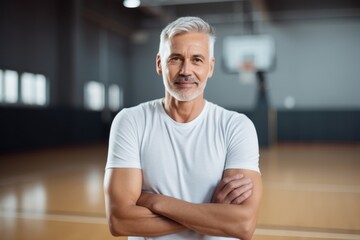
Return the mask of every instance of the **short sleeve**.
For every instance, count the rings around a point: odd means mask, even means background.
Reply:
[[[124,109],[117,114],[112,123],[110,132],[109,141],[108,155],[107,160],[106,169],[111,168],[141,168],[140,160],[139,147],[139,143],[137,135],[137,128],[135,118],[132,113],[129,109]]]
[[[249,118],[242,114],[237,114],[230,119],[227,134],[227,143],[228,141],[225,169],[246,169],[255,171],[260,172],[259,165],[259,151],[258,140],[256,130],[253,123]]]

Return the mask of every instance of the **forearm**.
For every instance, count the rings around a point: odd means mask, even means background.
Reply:
[[[112,209],[111,214],[109,214],[109,222],[111,233],[115,236],[142,236],[147,237],[160,236],[178,232],[183,230],[186,228],[178,223],[172,220],[160,215],[155,214],[148,209],[147,208],[135,205],[123,207],[119,209]]]
[[[105,204],[106,208],[106,213],[108,220],[111,233],[115,236],[160,236],[181,231],[185,228],[177,223],[163,216],[156,215],[147,208],[137,205],[137,202],[141,194],[142,176],[140,169],[108,169],[105,174],[104,181]]]
[[[234,237],[243,239],[247,239],[249,235],[251,235],[255,226],[256,214],[254,214],[245,207],[240,205],[224,204],[194,204],[167,196],[149,194],[146,196],[147,200],[142,202],[142,204],[149,208],[153,212],[155,213],[173,220],[201,234],[208,235],[230,237]]]

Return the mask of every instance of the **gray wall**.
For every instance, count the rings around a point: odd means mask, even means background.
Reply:
[[[146,33],[147,37],[146,41],[142,42],[134,43],[131,48],[131,77],[129,80],[129,89],[131,93],[129,105],[135,105],[140,103],[146,101],[152,100],[156,98],[160,98],[164,96],[164,89],[161,77],[157,75],[156,70],[156,55],[158,51],[160,28],[155,30],[147,30]]]
[[[84,84],[88,81],[100,81],[106,84],[116,83],[125,89],[124,93],[130,95],[126,83],[130,81],[130,61],[129,40],[119,34],[97,25],[83,17],[85,7],[84,0],[56,0],[52,1],[42,0],[31,1],[21,0],[1,0],[0,5],[0,69],[16,70],[19,74],[27,72],[44,74],[48,78],[50,102],[49,106],[41,107],[16,104],[0,104],[0,153],[52,146],[84,143],[108,139],[109,127],[112,116],[110,112],[89,111],[84,108],[83,93]],[[100,11],[100,7],[105,14],[113,7],[104,3],[96,6]]]
[[[91,81],[99,81],[103,83],[107,86],[113,83],[117,84],[124,89],[127,89],[127,83],[130,77],[130,52],[128,49],[129,44],[128,41],[111,32],[101,29],[90,23],[82,19],[80,19],[74,48],[76,53],[75,58],[76,60],[74,65],[75,69],[75,74],[76,84],[75,89],[77,89],[75,105],[83,108],[83,87],[86,82]],[[129,91],[123,91],[126,93]]]
[[[27,71],[46,75],[51,81],[55,80],[58,69],[57,59],[58,33],[57,20],[58,16],[57,5],[49,1],[44,0],[35,2],[27,1],[22,2],[16,1],[0,1],[0,68],[25,72]]]
[[[359,73],[360,67],[360,18],[348,18],[346,19],[332,19],[310,20],[287,22],[281,22],[271,25],[266,28],[267,32],[274,36],[277,44],[277,66],[276,70],[268,75],[270,99],[273,106],[277,109],[284,109],[284,101],[287,96],[292,96],[295,101],[294,109],[360,109],[360,77]]]
[[[50,106],[62,106],[72,108],[84,108],[83,97],[83,86],[88,81],[100,81],[106,84],[116,83],[125,88],[130,76],[130,60],[129,40],[84,19],[82,15],[85,10],[82,0],[59,0],[55,1],[39,0],[33,2],[21,0],[14,1],[8,0],[0,2],[0,69],[8,69],[23,72],[43,73],[48,79],[50,87]],[[97,7],[102,8],[106,14],[107,9],[102,4]]]

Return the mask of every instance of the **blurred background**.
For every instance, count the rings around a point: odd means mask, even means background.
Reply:
[[[317,164],[318,157],[324,159],[319,166],[332,165],[325,178],[320,169],[313,172],[314,176],[323,176],[322,180],[314,180],[317,189],[323,189],[325,183],[344,166],[342,173],[351,177],[346,182],[343,177],[327,186],[340,188],[336,192],[343,192],[342,184],[351,184],[349,202],[352,224],[344,226],[323,224],[306,226],[293,222],[289,226],[325,228],[348,233],[344,238],[337,235],[339,239],[360,239],[360,210],[356,203],[359,199],[360,119],[360,1],[351,0],[142,0],[137,8],[136,1],[108,0],[0,0],[0,224],[0,239],[22,239],[20,235],[11,231],[27,224],[14,221],[9,223],[8,219],[36,219],[38,212],[46,206],[46,216],[56,222],[56,216],[74,216],[83,211],[92,225],[98,221],[105,225],[101,185],[106,156],[107,140],[112,119],[120,109],[165,96],[162,80],[155,72],[155,59],[158,49],[160,32],[167,23],[179,17],[192,15],[201,17],[216,28],[215,58],[216,63],[214,76],[209,80],[206,90],[206,99],[228,109],[244,113],[250,117],[257,128],[264,164],[263,176],[267,180],[271,166],[282,168],[281,159],[286,162],[288,156],[303,155],[309,165]],[[89,192],[96,190],[97,200],[81,211],[82,204],[72,205],[72,198],[62,201],[73,207],[65,208],[60,203],[52,206],[47,192],[34,187],[30,199],[39,197],[44,205],[18,205],[24,197],[21,192],[29,189],[26,184],[41,176],[45,179],[60,178],[74,172],[77,168],[81,172],[86,168],[86,177],[75,192],[87,191],[85,184],[90,182]],[[246,51],[240,60],[231,60],[232,51],[226,51],[229,37],[236,37],[265,50],[258,53]],[[288,168],[282,179],[282,173],[277,172],[274,182],[296,181],[296,171],[300,169],[312,176],[309,168],[299,165],[299,159],[292,159],[297,167],[284,165]],[[284,226],[291,220],[275,223],[265,217],[260,219],[261,226]],[[68,184],[62,190],[64,199],[72,194]],[[257,62],[263,56],[268,63],[262,68]],[[36,214],[34,218],[23,216],[23,212]],[[250,61],[250,68],[244,67],[244,60]],[[33,239],[39,239],[45,235],[39,234]],[[93,234],[85,239],[97,239]],[[235,64],[233,68],[228,67],[230,61]],[[261,42],[262,36],[270,42]],[[6,215],[11,209],[15,215]],[[270,158],[277,164],[271,165]],[[301,185],[307,191],[313,191]],[[270,184],[268,190],[275,186]]]
[[[1,137],[0,148],[2,152],[103,140],[107,138],[109,124],[114,114],[124,107],[133,106],[144,101],[162,97],[164,92],[161,78],[155,73],[155,58],[158,48],[160,30],[170,21],[180,16],[195,15],[203,18],[215,26],[217,35],[215,48],[216,66],[214,77],[208,83],[206,94],[207,99],[229,109],[247,113],[257,125],[261,145],[269,145],[270,141],[300,141],[347,142],[360,140],[360,81],[358,72],[360,59],[360,2],[353,0],[307,0],[303,1],[259,0],[254,1],[208,0],[179,1],[175,0],[144,0],[139,8],[125,8],[121,0],[51,1],[2,0],[0,4],[0,127]],[[223,44],[226,36],[271,35],[275,45],[274,61],[271,68],[264,73],[266,88],[265,100],[261,97],[257,81],[247,84],[242,84],[237,73],[228,71],[224,66]]]

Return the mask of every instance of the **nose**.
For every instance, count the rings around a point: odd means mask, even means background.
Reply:
[[[191,74],[191,64],[188,60],[184,60],[181,66],[180,73],[180,75],[186,76],[190,76]]]

